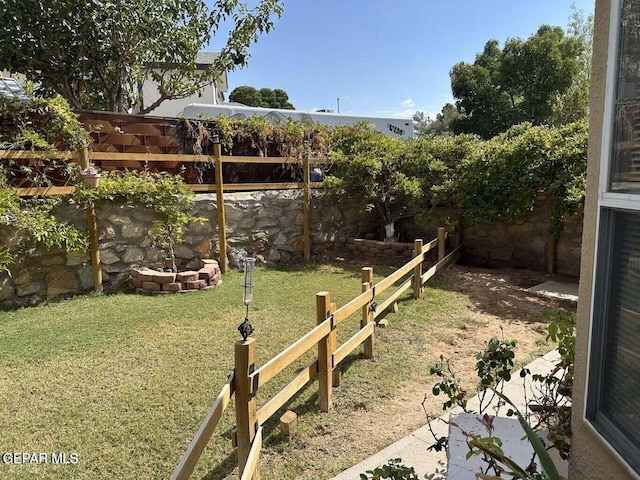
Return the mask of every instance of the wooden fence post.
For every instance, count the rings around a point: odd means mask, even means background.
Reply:
[[[555,273],[556,268],[557,256],[557,239],[553,234],[549,235],[548,248],[547,271],[550,275],[551,274]]]
[[[413,278],[413,296],[415,300],[419,299],[422,291],[422,262],[414,267]],[[414,242],[414,258],[418,256],[422,256],[423,243],[422,239],[416,239]]]
[[[98,239],[97,220],[94,203],[92,202],[85,210],[87,227],[89,235],[90,245],[90,255],[91,261],[93,282],[95,291],[100,292],[103,290],[101,264]],[[84,169],[90,167],[90,162],[88,149],[85,147],[80,151],[81,163],[81,168]]]
[[[215,160],[215,175],[216,187],[217,209],[218,230],[219,248],[219,264],[221,273],[226,273],[227,269],[227,253],[226,230],[226,222],[224,206],[223,179],[222,170],[221,145],[218,143],[213,145],[214,156]]]
[[[303,202],[303,233],[304,255],[305,260],[310,260],[311,256],[310,226],[310,163],[309,158],[304,158],[304,179]]]
[[[340,386],[342,381],[340,367],[333,365],[333,354],[335,353],[337,346],[337,330],[333,324],[329,336],[329,346],[332,357],[332,365],[333,369],[332,376],[332,386],[336,387]],[[334,314],[337,308],[337,304],[332,302],[330,305],[330,315]]]
[[[365,292],[373,286],[373,267],[363,267],[361,271],[362,281],[362,292]],[[364,342],[364,352],[365,358],[373,358],[375,355],[375,333],[373,332]],[[362,307],[362,311],[361,328],[363,328],[372,322],[373,317],[373,313],[370,307],[373,302],[373,299]]]
[[[330,334],[318,341],[318,372],[319,394],[319,407],[321,411],[327,412],[331,410],[332,406],[332,383],[333,361],[333,353],[331,350],[331,345]],[[329,292],[318,292],[316,295],[317,319],[317,324],[324,322],[330,315],[331,305]]]
[[[242,477],[257,429],[257,410],[255,394],[252,390],[249,375],[255,371],[255,339],[249,338],[245,341],[239,341],[235,343],[235,373],[234,380],[235,384],[236,420],[236,430],[238,455],[239,479]],[[259,480],[259,474],[257,470],[252,479]]]
[[[439,227],[438,230],[438,260],[440,261],[445,258],[446,244],[446,231],[444,227]]]
[[[462,245],[463,228],[463,224],[462,215],[458,214],[457,216],[456,223],[454,238],[454,247],[456,248]]]

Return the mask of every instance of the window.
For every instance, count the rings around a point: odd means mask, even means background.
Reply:
[[[640,0],[612,1],[612,29],[616,35],[610,58],[616,59],[609,74],[608,81],[615,86],[605,111],[599,204],[599,221],[593,299],[590,366],[586,413],[587,418],[602,436],[636,472],[640,473],[640,27]]]

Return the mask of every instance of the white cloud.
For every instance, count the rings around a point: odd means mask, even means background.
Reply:
[[[413,99],[409,98],[401,102],[401,106],[407,109],[413,108],[415,105]]]

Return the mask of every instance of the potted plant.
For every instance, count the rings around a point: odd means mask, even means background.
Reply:
[[[92,166],[88,166],[80,172],[82,178],[86,185],[90,188],[98,188],[99,182],[101,176],[99,172]]]

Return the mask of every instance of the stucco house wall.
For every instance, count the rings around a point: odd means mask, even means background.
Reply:
[[[588,364],[589,339],[596,230],[598,185],[599,179],[606,83],[607,61],[615,61],[608,58],[611,0],[596,0],[595,19],[590,98],[590,114],[587,183],[587,190],[584,214],[581,267],[577,321],[575,376],[573,394],[572,427],[573,434],[569,474],[569,480],[595,480],[610,479],[623,480],[636,478],[601,437],[594,430],[585,419],[585,405]]]

